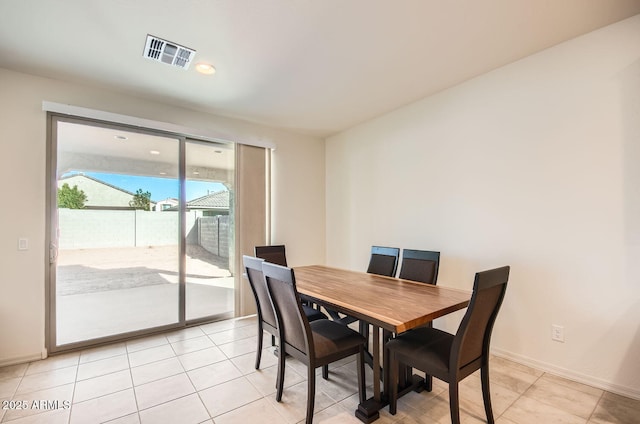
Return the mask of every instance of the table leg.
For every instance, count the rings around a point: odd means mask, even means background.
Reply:
[[[372,335],[373,341],[373,378],[374,398],[377,402],[381,402],[382,398],[381,387],[380,380],[381,382],[380,361],[380,337],[379,327],[373,325],[373,331]]]
[[[372,365],[373,373],[373,382],[374,396],[359,405],[355,413],[356,417],[365,423],[370,423],[379,418],[379,411],[384,405],[380,382],[381,378],[380,347],[380,327],[373,325],[373,329],[371,335],[373,339]]]
[[[382,336],[382,344],[380,341],[380,327],[373,325],[373,330],[371,335],[373,342],[371,359],[374,379],[373,384],[374,396],[359,405],[355,413],[356,417],[365,423],[370,423],[379,418],[379,410],[388,405],[388,398],[390,391],[390,361],[387,354],[386,347],[386,342],[392,337],[392,332],[383,329]],[[411,374],[411,368],[402,364],[400,374],[406,374],[401,376],[398,391],[398,396],[400,397],[413,390],[420,391],[424,388],[424,379]],[[381,379],[383,383],[381,391]]]
[[[383,330],[383,342],[382,346],[383,352],[382,351],[383,361],[383,384],[384,382],[383,391],[383,397],[385,404],[388,403],[388,400],[390,392],[390,361],[388,355],[387,356],[386,344],[391,338],[392,334],[393,333],[387,330]]]

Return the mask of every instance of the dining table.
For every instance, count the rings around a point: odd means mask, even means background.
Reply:
[[[427,324],[435,319],[464,308],[468,305],[471,295],[471,291],[448,287],[433,285],[402,279],[320,265],[293,267],[298,292],[312,298],[315,303],[322,306],[356,318],[362,323],[371,325],[373,384],[373,397],[358,405],[355,415],[363,422],[369,423],[379,418],[379,410],[388,404],[390,385],[388,374],[389,366],[383,343],[393,335],[402,333]]]

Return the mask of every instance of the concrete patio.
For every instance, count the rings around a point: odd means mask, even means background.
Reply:
[[[57,305],[57,345],[64,344],[174,323],[178,322],[178,246],[140,247],[60,250],[58,259],[56,297]],[[228,259],[216,256],[196,245],[188,245],[186,259],[186,308],[187,320],[215,315],[232,314],[234,306],[234,280],[228,269]]]

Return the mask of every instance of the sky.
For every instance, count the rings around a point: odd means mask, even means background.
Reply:
[[[139,189],[150,192],[152,201],[159,201],[168,198],[178,198],[179,192],[178,181],[174,179],[154,177],[148,177],[105,173],[85,172],[84,174],[130,192],[134,193]],[[186,185],[186,201],[190,201],[208,194],[227,189],[224,185],[218,182],[213,182],[195,181],[187,180]]]

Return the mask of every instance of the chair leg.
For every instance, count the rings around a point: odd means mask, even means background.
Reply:
[[[490,390],[489,377],[489,367],[488,362],[481,367],[481,374],[482,390],[485,410],[488,424],[494,424],[494,418],[492,410]]]
[[[279,346],[278,365],[278,374],[276,382],[277,393],[276,395],[276,399],[279,403],[282,398],[284,382],[285,370],[285,362],[286,354],[284,350],[284,346],[281,342]]]
[[[275,346],[275,339],[276,341],[275,335],[271,335],[271,346]]]
[[[456,379],[452,379],[449,383],[450,412],[451,416],[451,424],[460,424],[459,401],[459,392],[458,383]]]
[[[312,424],[313,418],[314,407],[315,399],[315,368],[310,363],[308,366],[308,390],[307,407],[306,424]]]
[[[391,415],[395,415],[397,410],[398,388],[398,383],[399,363],[396,357],[393,352],[389,351],[388,352],[389,361],[388,386],[390,388],[389,403],[389,412]]]
[[[323,379],[327,380],[328,378],[328,365],[324,365],[323,367],[322,365],[322,375]]]
[[[364,348],[365,347],[361,345],[359,353],[357,357],[357,372],[359,392],[359,402],[364,403],[366,399],[366,390],[365,371]]]
[[[259,321],[258,325],[257,350],[256,355],[255,369],[259,369],[260,364],[261,360],[262,346],[263,339],[262,341],[263,331],[261,323]]]

